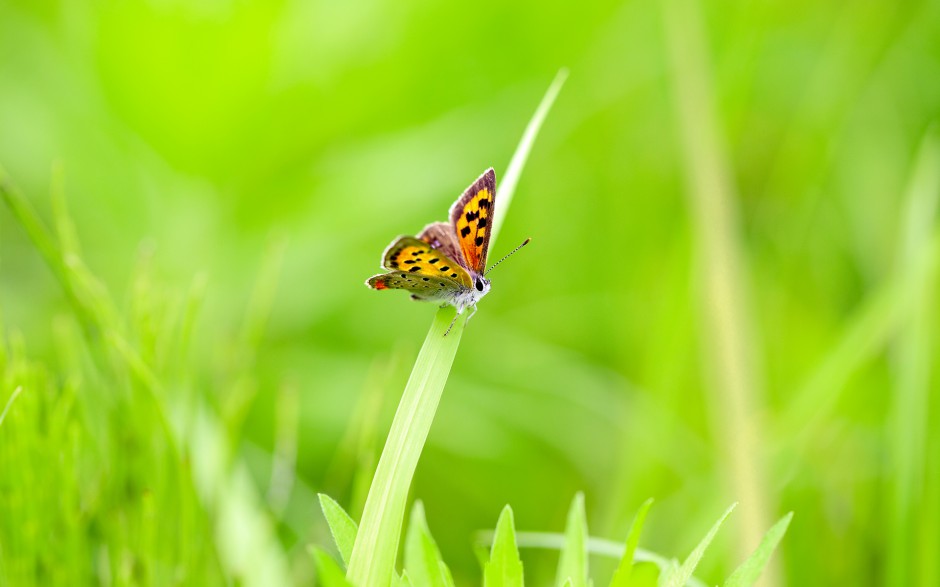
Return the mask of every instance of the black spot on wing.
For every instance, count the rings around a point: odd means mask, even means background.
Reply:
[[[462,237],[466,237],[471,231],[470,226],[466,226],[461,229],[461,235]]]

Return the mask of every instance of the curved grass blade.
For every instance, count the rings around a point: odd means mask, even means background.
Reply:
[[[17,386],[13,391],[8,399],[4,408],[0,414],[0,425],[2,425],[4,420],[5,419],[10,408],[22,390],[22,386]]]
[[[680,567],[674,561],[668,568],[663,570],[659,582],[659,587],[684,587],[690,578],[705,552],[722,524],[725,520],[735,508],[737,504],[735,503],[730,506],[713,526]]]
[[[586,587],[588,583],[588,554],[586,542],[588,534],[583,494],[579,492],[574,498],[569,510],[565,534],[566,538],[565,545],[561,553],[556,581],[556,585],[560,585],[564,582],[570,583],[572,587]]]
[[[645,521],[646,516],[653,502],[653,498],[648,498],[640,507],[631,526],[622,558],[618,568],[614,575],[611,583],[611,587],[629,587],[631,584],[631,576],[633,568],[634,556],[638,543],[640,534]]]
[[[755,584],[770,558],[776,547],[784,535],[793,516],[792,511],[782,518],[768,530],[757,549],[732,573],[724,583],[722,587],[749,587]]]

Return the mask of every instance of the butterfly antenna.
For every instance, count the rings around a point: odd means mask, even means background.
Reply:
[[[530,242],[531,238],[526,238],[524,242],[523,242],[509,253],[495,263],[488,269],[484,272],[484,276],[490,272],[498,265]]]

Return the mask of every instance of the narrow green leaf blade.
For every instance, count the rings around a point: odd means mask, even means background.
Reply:
[[[640,507],[636,515],[629,531],[624,553],[617,570],[614,575],[611,583],[611,587],[629,587],[631,584],[631,578],[633,567],[633,560],[639,539],[646,516],[653,502],[653,498],[648,498]]]
[[[313,557],[317,571],[318,584],[323,585],[323,587],[352,587],[352,584],[347,581],[345,577],[345,573],[331,556],[317,547],[311,547],[311,553]]]
[[[564,68],[559,70],[527,126],[521,139],[497,188],[496,208],[494,212],[494,223],[491,235],[491,247],[497,238],[516,189],[519,179],[535,140],[547,115],[551,109],[558,95],[568,76],[568,70]]]
[[[415,583],[423,587],[446,587],[445,581],[440,570],[443,564],[439,550],[428,528],[422,502],[416,501],[412,509],[412,514],[405,542],[404,565],[405,570]]]
[[[328,524],[336,546],[340,554],[344,565],[348,565],[352,550],[358,530],[357,524],[336,501],[325,494],[319,494],[321,508]]]
[[[659,583],[660,587],[683,587],[692,575],[707,548],[710,544],[720,527],[725,520],[735,508],[737,504],[735,503],[730,506],[712,527],[706,535],[684,562],[681,567],[673,564],[661,573]]]
[[[772,527],[767,531],[758,547],[728,578],[724,583],[722,587],[749,587],[756,582],[769,560],[776,547],[786,532],[793,515],[792,511],[782,518]]]
[[[494,539],[488,562],[484,565],[484,587],[523,587],[523,568],[515,538],[514,517],[511,507],[507,504],[502,511],[498,520],[495,532]]]
[[[560,558],[556,585],[563,585],[566,581],[570,581],[571,587],[587,587],[588,577],[587,536],[588,534],[583,493],[579,492],[574,498],[569,510],[565,534],[566,540]]]

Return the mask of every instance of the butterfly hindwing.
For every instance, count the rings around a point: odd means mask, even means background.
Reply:
[[[455,289],[456,283],[451,280],[436,276],[424,275],[418,272],[392,271],[388,273],[373,276],[366,282],[368,286],[376,290],[393,289],[402,289],[411,293],[413,298],[431,300],[445,298],[452,294]]]
[[[441,251],[435,249],[428,243],[415,237],[403,236],[397,239],[386,249],[383,259],[383,267],[393,272],[407,273],[415,277],[428,277],[443,280],[450,283],[450,288],[471,288],[473,283],[467,271],[456,262],[447,256]]]
[[[496,186],[494,170],[491,168],[475,181],[454,204],[450,211],[450,217],[467,269],[476,274],[484,273],[490,237]]]
[[[446,222],[436,222],[427,225],[418,236],[418,238],[429,244],[435,249],[457,262],[466,269],[469,269],[465,264],[460,246],[452,225]]]

